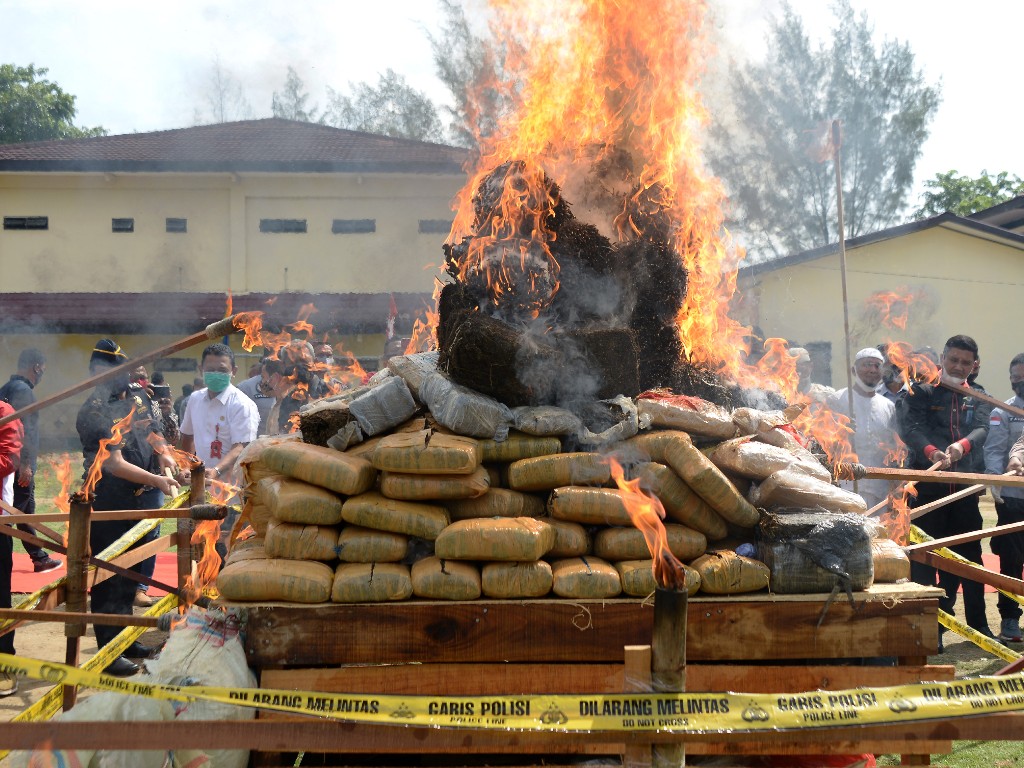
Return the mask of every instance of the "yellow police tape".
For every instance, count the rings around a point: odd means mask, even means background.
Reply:
[[[578,732],[631,730],[690,733],[751,732],[906,722],[1024,710],[1024,674],[883,688],[809,692],[795,694],[694,693],[574,695],[408,696],[327,693],[276,689],[238,689],[196,686],[178,687],[106,676],[64,665],[0,654],[0,668],[17,675],[165,700],[191,702],[198,699],[352,722],[471,729]]]
[[[945,611],[939,610],[938,615],[939,623],[997,657],[1008,662],[1014,662],[1021,658],[1022,654],[1015,652],[997,641],[990,638],[974,629]]]

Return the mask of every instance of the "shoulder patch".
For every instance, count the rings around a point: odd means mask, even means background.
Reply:
[[[1000,412],[996,411],[993,411],[990,417],[990,426],[999,426],[1002,422],[1002,418]]]

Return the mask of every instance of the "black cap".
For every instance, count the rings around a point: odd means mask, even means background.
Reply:
[[[100,362],[109,365],[118,365],[128,360],[128,356],[124,353],[116,342],[110,339],[101,339],[94,346],[90,359],[90,365],[96,362]]]

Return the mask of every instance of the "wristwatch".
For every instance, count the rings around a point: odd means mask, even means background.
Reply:
[[[215,465],[211,468],[211,472],[216,472],[216,477],[219,478],[221,474],[219,467]]]

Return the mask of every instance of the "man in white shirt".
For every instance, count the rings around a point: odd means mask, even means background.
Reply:
[[[235,464],[245,445],[256,438],[260,421],[259,413],[255,403],[230,383],[236,371],[233,351],[226,345],[217,343],[209,346],[202,352],[201,371],[205,387],[192,393],[188,401],[183,422],[180,426],[182,449],[197,456],[206,465],[206,478],[237,486],[239,479]],[[222,525],[222,535],[218,550],[225,546],[234,521],[230,515]]]
[[[885,359],[879,350],[870,347],[861,350],[856,354],[853,366],[854,446],[861,464],[874,467],[883,466],[898,444],[894,404],[876,389],[882,378],[882,369]],[[887,498],[890,482],[883,480],[860,480],[857,484],[858,492],[870,508]],[[833,411],[849,416],[849,405],[848,390],[844,388],[835,393],[828,402]],[[842,481],[841,486],[849,490],[854,487],[851,481]]]

